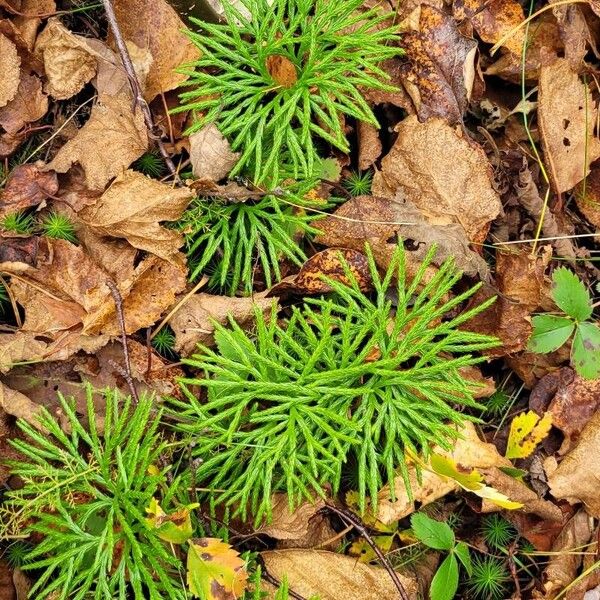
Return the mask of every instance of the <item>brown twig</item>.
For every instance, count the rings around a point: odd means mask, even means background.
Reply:
[[[134,99],[134,106],[137,105],[142,112],[147,129],[151,138],[155,140],[166,165],[177,184],[182,185],[177,170],[164,145],[159,134],[156,129],[149,106],[144,97],[128,50],[115,15],[114,8],[111,0],[102,0],[102,2],[110,29],[112,33],[126,73]]]
[[[123,301],[120,293],[113,281],[107,279],[106,283],[110,290],[115,304],[118,322],[121,333],[121,337],[125,367],[123,375],[127,383],[132,395],[132,398],[135,404],[139,404],[139,397],[133,381],[128,347],[123,308]]]
[[[328,503],[325,508],[331,512],[339,516],[342,521],[347,525],[352,525],[366,541],[372,549],[388,573],[399,593],[399,597],[403,600],[409,600],[409,597],[398,575],[381,550],[377,545],[361,521],[359,517],[352,512],[346,509],[342,509]]]

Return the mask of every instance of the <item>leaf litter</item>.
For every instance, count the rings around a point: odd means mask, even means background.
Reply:
[[[184,29],[197,29],[164,0],[111,0],[121,41],[101,7],[77,0],[0,0],[0,373],[0,459],[19,460],[10,440],[22,439],[15,418],[39,428],[39,415],[47,409],[69,436],[71,426],[56,393],[72,399],[82,422],[91,418],[102,433],[106,416],[103,389],[142,397],[153,394],[155,410],[190,393],[179,382],[200,375],[188,361],[202,347],[235,362],[245,352],[216,330],[236,326],[252,335],[276,316],[282,324],[306,302],[312,307],[307,327],[317,327],[323,301],[354,282],[361,295],[374,293],[366,243],[381,273],[393,264],[397,244],[405,246],[407,280],[416,276],[431,248],[438,249],[421,280],[426,287],[450,257],[463,274],[448,300],[479,282],[477,294],[431,322],[439,325],[494,297],[496,302],[461,325],[464,330],[498,337],[500,346],[480,350],[484,360],[461,370],[480,406],[469,407],[451,448],[430,443],[429,456],[406,455],[406,470],[378,491],[376,509],[368,501],[362,514],[356,473],[365,463],[343,465],[342,486],[293,506],[284,489],[273,490],[271,521],[256,525],[234,518],[218,503],[210,481],[180,483],[200,501],[146,504],[148,528],[174,549],[179,579],[191,595],[208,598],[256,598],[256,589],[273,598],[416,598],[418,594],[440,600],[439,583],[455,556],[451,547],[428,548],[411,529],[411,514],[451,522],[456,541],[469,544],[476,566],[485,560],[480,534],[486,512],[499,513],[514,525],[516,536],[501,553],[487,548],[510,574],[502,598],[597,598],[600,443],[598,357],[600,152],[597,73],[600,13],[598,2],[537,2],[531,8],[520,1],[438,0],[385,1],[377,10],[392,11],[402,52],[380,63],[391,88],[358,87],[361,114],[372,110],[379,126],[347,114],[339,119],[317,109],[312,125],[321,137],[315,177],[305,189],[288,194],[299,174],[286,171],[271,189],[267,177],[255,186],[250,175],[227,178],[244,154],[219,130],[218,119],[187,137],[184,132],[199,115],[168,113],[200,52]],[[264,250],[260,237],[238,236],[249,263],[250,285],[230,292],[231,274],[219,271],[220,259],[241,260],[238,248],[219,247],[197,280],[189,280],[197,256],[179,223],[196,196],[218,221],[223,208],[235,204],[250,220],[252,207],[261,202],[270,218],[254,226],[300,248],[298,253]],[[24,597],[35,580],[26,566],[11,562],[17,541],[3,538],[0,498],[0,582],[10,598]],[[264,58],[263,72],[281,89],[301,85],[300,64],[283,51]],[[186,446],[166,428],[163,435],[182,448],[151,468],[171,479],[183,463],[194,463],[193,442]],[[75,237],[50,237],[43,224],[50,215],[64,216]],[[460,570],[457,598],[477,590],[476,573]],[[389,294],[390,316],[380,329],[390,335],[404,299]],[[5,463],[1,463],[0,482],[8,491],[19,488]],[[385,347],[364,348],[364,363],[378,362]],[[366,193],[353,195],[352,177],[365,177]],[[269,260],[280,266],[272,286],[264,272]],[[348,152],[329,142],[343,135],[351,144]],[[330,507],[352,511],[358,526]],[[365,0],[353,9],[370,10],[376,3]],[[122,63],[125,46],[131,59],[131,70]],[[506,401],[492,411],[490,397]],[[88,403],[89,385],[94,391],[93,412]],[[227,15],[218,1],[211,10]]]

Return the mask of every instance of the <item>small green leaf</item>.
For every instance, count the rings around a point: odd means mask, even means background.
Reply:
[[[453,552],[447,556],[440,566],[432,580],[430,590],[430,596],[431,600],[451,600],[455,595],[458,586],[459,572],[458,563]]]
[[[594,379],[600,377],[600,328],[596,325],[592,323],[580,323],[577,327],[573,342],[572,348],[571,361],[577,373],[582,377],[589,379]]]
[[[589,293],[584,284],[573,272],[563,266],[554,271],[551,295],[558,306],[569,316],[578,321],[584,321],[590,318],[592,311],[591,301]]]
[[[415,535],[422,543],[431,548],[450,551],[454,546],[455,540],[454,531],[445,523],[433,519],[422,513],[414,513],[411,518],[411,527]]]
[[[556,350],[562,346],[569,338],[573,332],[575,325],[569,318],[550,315],[539,315],[532,318],[533,328],[533,332],[528,344],[528,349],[533,352],[540,353],[548,353]]]
[[[459,559],[462,564],[470,577],[472,574],[472,564],[468,546],[465,542],[460,542],[454,547],[454,552]]]
[[[500,470],[511,477],[516,478],[514,479],[522,480],[523,477],[528,474],[528,471],[520,469],[513,467],[499,467],[499,471]]]

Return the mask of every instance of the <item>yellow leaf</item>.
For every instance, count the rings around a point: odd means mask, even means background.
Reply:
[[[467,472],[461,471],[456,463],[450,458],[433,453],[431,455],[429,468],[438,475],[452,479],[462,488],[490,501],[499,506],[506,509],[513,510],[523,507],[523,504],[512,501],[506,496],[494,488],[484,484],[483,477],[477,470],[473,469]]]
[[[537,446],[548,434],[552,426],[552,416],[550,412],[546,412],[541,419],[534,411],[530,411],[522,413],[514,418],[511,424],[507,446],[506,457],[510,459],[521,458],[525,458],[532,454]]]
[[[367,505],[364,513],[361,517],[363,523],[371,529],[383,533],[394,533],[398,527],[398,521],[395,521],[389,524],[385,524],[376,518],[374,514],[369,501],[367,499]],[[347,505],[351,508],[358,511],[359,509],[358,491],[347,491],[345,499]]]
[[[360,538],[352,544],[349,549],[349,555],[358,557],[359,562],[365,563],[369,563],[376,559],[377,555],[370,545],[362,538]],[[393,535],[383,535],[381,536],[375,536],[372,538],[376,546],[385,554],[386,554],[390,551],[394,537]]]
[[[181,544],[185,542],[191,537],[193,533],[190,514],[190,509],[197,507],[197,504],[190,505],[170,514],[166,514],[156,499],[152,498],[149,507],[145,509],[148,514],[146,522],[150,528],[155,530],[159,538],[170,543]]]
[[[190,593],[204,600],[238,600],[246,588],[248,575],[245,566],[245,562],[233,548],[218,538],[196,538],[190,541],[187,559],[187,581]]]

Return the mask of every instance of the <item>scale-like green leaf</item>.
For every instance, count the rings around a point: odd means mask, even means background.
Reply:
[[[454,533],[447,523],[441,522],[431,518],[423,513],[414,513],[411,518],[411,527],[414,534],[422,543],[431,548],[449,551],[454,547],[455,539]]]
[[[558,306],[569,316],[578,321],[584,321],[590,318],[592,311],[591,301],[589,293],[584,284],[573,272],[563,266],[554,271],[551,295]]]
[[[594,379],[600,377],[600,328],[593,323],[579,323],[573,340],[572,353],[572,363],[577,373],[587,379]]]
[[[528,344],[528,349],[533,352],[540,353],[547,353],[555,351],[563,345],[569,338],[575,329],[575,324],[570,318],[551,315],[537,315],[532,318],[533,328],[533,332]]]

